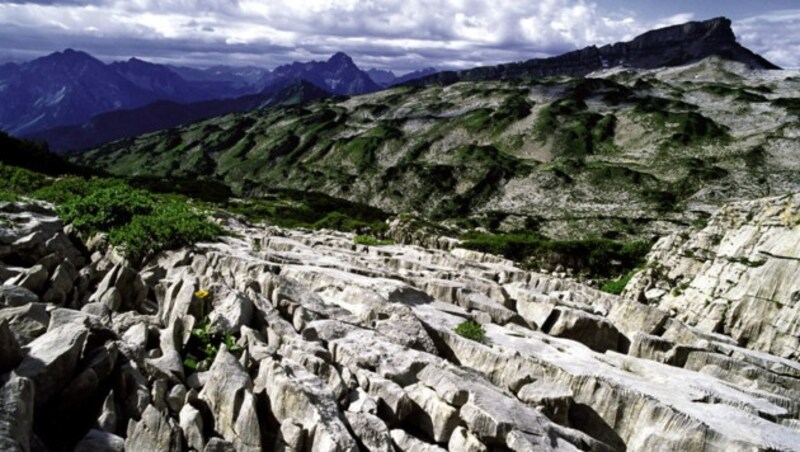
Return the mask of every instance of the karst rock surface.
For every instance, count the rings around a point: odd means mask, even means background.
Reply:
[[[798,204],[796,196],[731,205],[721,210],[702,231],[690,231],[680,241],[708,251],[705,262],[687,263],[674,251],[689,249],[674,236],[661,242],[650,259],[692,281],[679,297],[633,297],[643,275],[625,297],[606,294],[573,281],[522,270],[509,261],[454,247],[431,249],[412,245],[356,246],[351,234],[281,229],[224,220],[232,234],[217,242],[157,255],[139,269],[112,252],[90,251],[68,232],[48,206],[0,203],[0,271],[3,275],[0,320],[5,372],[0,383],[0,446],[5,450],[320,450],[331,451],[540,450],[637,451],[668,450],[800,450],[800,363],[797,359],[797,282]],[[191,329],[206,325],[229,338],[206,371],[197,372],[182,365]],[[455,334],[454,328],[469,318],[482,324],[486,336],[482,343]],[[728,307],[711,310],[700,299],[711,290]],[[723,256],[764,264],[721,263]],[[719,314],[717,324],[708,326],[709,312]],[[706,236],[711,232],[722,236],[718,244]],[[210,293],[202,300],[193,294],[201,289]],[[755,301],[776,307],[759,308]]]

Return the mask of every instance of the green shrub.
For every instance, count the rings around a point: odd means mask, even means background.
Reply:
[[[383,239],[379,239],[373,236],[369,235],[356,235],[354,238],[354,243],[363,245],[372,246],[379,246],[395,244],[393,240]]]
[[[485,331],[483,327],[479,323],[474,320],[469,319],[463,322],[457,326],[454,330],[457,334],[468,339],[481,343],[485,343]]]
[[[87,178],[76,176],[66,176],[55,180],[50,184],[35,191],[30,196],[57,204],[63,204],[94,192],[104,188],[109,188],[118,187],[122,190],[127,190],[131,188],[123,181],[119,179],[103,178]]]
[[[135,259],[141,259],[149,253],[164,250],[174,249],[193,244],[199,241],[211,240],[221,235],[223,231],[218,225],[207,220],[203,215],[184,203],[176,202],[165,202],[157,204],[150,212],[133,216],[129,222],[110,229],[109,238],[111,244],[122,248],[126,256]]]
[[[17,201],[19,197],[17,194],[9,192],[4,190],[0,190],[0,202],[13,202]]]
[[[131,222],[135,216],[151,214],[156,204],[155,198],[148,192],[131,188],[123,184],[119,184],[93,191],[83,196],[75,196],[57,208],[59,214],[65,222],[70,223],[80,231],[90,233],[100,231],[107,231],[112,228],[122,226]]]
[[[38,173],[14,166],[10,166],[0,163],[0,190],[4,190],[11,193],[26,195],[50,183],[50,179],[42,174]]]

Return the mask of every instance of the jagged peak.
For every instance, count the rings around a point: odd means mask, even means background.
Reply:
[[[77,62],[86,61],[102,63],[102,62],[90,54],[86,52],[69,48],[62,51],[57,51],[32,61],[34,62],[39,61]]]
[[[337,52],[329,58],[328,63],[343,65],[343,64],[356,65],[350,56],[343,52]]]

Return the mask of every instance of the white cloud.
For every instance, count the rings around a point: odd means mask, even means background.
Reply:
[[[800,9],[794,10],[775,11],[734,22],[733,29],[740,43],[763,56],[775,64],[785,68],[800,68],[800,33],[796,32],[800,29]]]
[[[84,6],[79,0],[43,1],[10,5],[0,0],[0,47],[7,51],[47,53],[70,45],[111,58],[129,57],[128,52],[157,61],[176,59],[195,64],[217,64],[228,52],[239,63],[273,66],[299,58],[323,58],[336,51],[346,51],[363,67],[377,66],[402,71],[430,65],[442,68],[458,68],[520,60],[559,53],[593,44],[601,45],[631,38],[649,28],[692,20],[692,14],[681,14],[651,22],[642,21],[629,11],[602,11],[590,0],[255,0],[100,0]],[[754,26],[740,28],[749,37]],[[763,31],[752,31],[758,36],[763,36]]]

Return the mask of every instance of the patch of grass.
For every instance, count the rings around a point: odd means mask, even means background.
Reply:
[[[649,118],[650,126],[671,132],[669,139],[662,144],[668,148],[674,146],[702,145],[711,142],[727,143],[731,140],[728,127],[717,123],[711,119],[696,112],[697,107],[683,102],[650,97],[639,102],[634,109],[636,113],[645,115]]]
[[[753,93],[742,88],[723,84],[704,84],[699,90],[714,95],[722,97],[732,97],[743,102],[768,102],[767,98],[760,94]]]
[[[800,120],[800,98],[780,98],[772,100],[772,105],[783,108],[790,114],[795,116]]]
[[[266,193],[256,194],[247,200],[231,200],[223,206],[226,210],[246,216],[252,221],[264,221],[281,227],[319,229],[324,228],[338,230],[344,232],[350,232],[367,227],[373,233],[386,230],[385,220],[391,215],[377,208],[310,191],[286,190],[272,190]]]
[[[485,336],[486,332],[482,325],[475,321],[470,319],[463,322],[454,329],[455,332],[463,337],[481,343],[487,342]]]
[[[601,290],[608,293],[612,294],[619,295],[623,292],[625,288],[634,275],[637,273],[638,269],[634,269],[614,280],[607,281],[601,286]]]
[[[693,228],[699,229],[703,229],[708,226],[709,220],[709,216],[705,215],[697,218],[693,220],[691,224]]]
[[[538,234],[520,233],[499,234],[481,233],[469,233],[462,237],[461,246],[468,249],[501,255],[509,259],[521,262],[532,268],[553,268],[559,265],[594,276],[607,277],[628,271],[642,264],[651,247],[650,242],[622,242],[601,238],[591,238],[579,240],[553,240]]]
[[[523,92],[510,94],[504,100],[497,108],[493,110],[489,108],[479,108],[468,113],[460,118],[462,125],[468,130],[474,132],[487,132],[494,136],[500,134],[512,124],[530,115],[533,104]]]
[[[354,243],[357,244],[371,246],[379,246],[390,245],[394,244],[394,241],[389,239],[380,239],[371,235],[356,235],[354,238]]]
[[[607,152],[614,149],[613,140],[616,128],[616,118],[612,115],[604,115],[587,111],[587,105],[580,99],[566,98],[553,102],[542,110],[534,126],[534,130],[539,140],[551,140],[557,154],[564,157],[582,158],[600,152]]]

